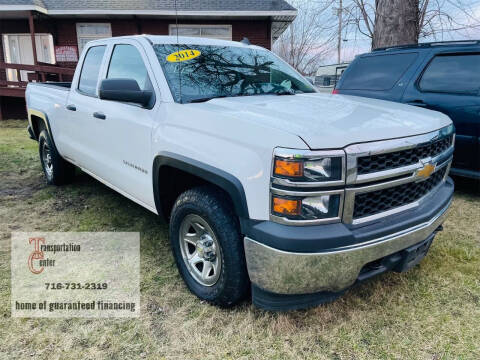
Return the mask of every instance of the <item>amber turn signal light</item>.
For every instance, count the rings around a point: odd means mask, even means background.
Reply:
[[[274,170],[274,174],[283,176],[292,177],[302,177],[303,175],[303,162],[297,161],[293,161],[276,159],[275,162]]]
[[[301,200],[295,200],[273,197],[273,212],[279,214],[290,216],[299,216],[301,213]]]

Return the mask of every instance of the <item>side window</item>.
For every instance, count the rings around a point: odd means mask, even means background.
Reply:
[[[441,92],[452,93],[477,94],[480,88],[480,54],[473,54],[471,55],[447,55],[437,56],[433,59],[424,73],[419,84],[421,90],[427,92]]]
[[[78,89],[83,93],[87,95],[96,96],[96,89],[98,80],[103,57],[105,52],[106,46],[96,46],[90,48],[87,53],[83,63],[79,81]]]
[[[127,78],[136,80],[141,90],[153,90],[152,84],[151,84],[146,67],[140,54],[134,46],[121,44],[123,45],[116,45],[113,51],[108,71],[107,78]]]
[[[380,55],[372,55],[360,57],[351,64],[348,71],[343,78],[341,89],[350,90],[370,90],[379,91],[391,89],[411,66],[418,57],[418,53],[398,53],[400,54]]]

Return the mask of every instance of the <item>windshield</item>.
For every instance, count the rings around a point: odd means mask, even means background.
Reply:
[[[249,48],[228,46],[202,46],[192,45],[162,44],[153,46],[165,74],[175,101],[181,103],[207,101],[213,98],[226,97],[273,94],[282,95],[290,95],[315,92],[314,88],[299,75],[288,65],[268,51]]]

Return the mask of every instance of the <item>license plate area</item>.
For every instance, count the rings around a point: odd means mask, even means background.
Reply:
[[[404,272],[419,264],[427,254],[433,241],[434,235],[433,233],[429,238],[422,242],[411,247],[401,251],[399,254],[402,258],[399,262],[393,269],[393,271],[400,272]]]
[[[430,237],[423,241],[399,252],[377,260],[365,265],[362,269],[356,282],[361,282],[390,270],[397,272],[404,272],[419,264],[428,252],[435,235],[433,232]]]

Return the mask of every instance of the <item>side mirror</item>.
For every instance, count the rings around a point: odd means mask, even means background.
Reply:
[[[154,92],[147,90],[141,90],[136,80],[132,79],[125,79],[115,78],[113,79],[103,79],[100,85],[99,94],[100,99],[127,102],[139,104],[146,107],[150,102]]]

